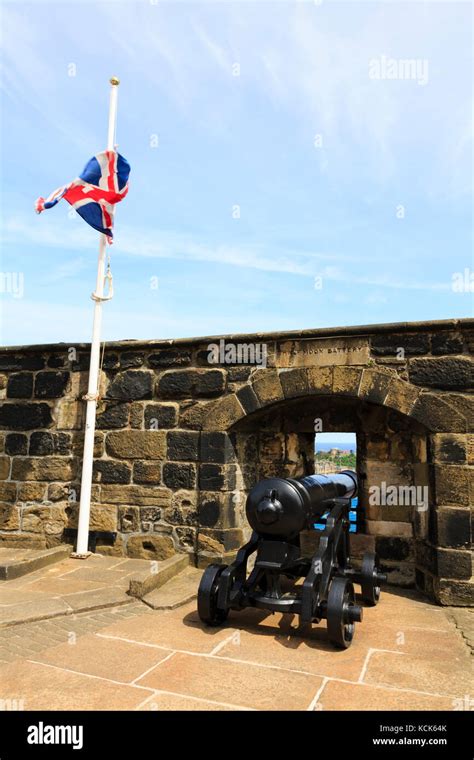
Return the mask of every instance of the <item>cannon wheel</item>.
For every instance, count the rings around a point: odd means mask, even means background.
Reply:
[[[228,610],[217,609],[217,599],[219,579],[221,574],[226,567],[225,565],[210,564],[206,569],[201,579],[198,591],[197,600],[198,613],[201,620],[208,625],[213,626],[219,626],[225,621],[228,615]]]
[[[372,552],[366,552],[363,557],[361,572],[361,582],[360,582],[363,601],[370,606],[375,606],[379,601],[381,590],[377,577],[378,573],[378,559],[376,554]]]
[[[345,578],[336,576],[332,580],[329,591],[327,603],[327,626],[329,639],[334,646],[341,649],[345,649],[349,647],[352,641],[354,635],[355,623],[350,621],[349,614],[349,607],[353,606],[355,602],[355,594],[352,582]]]

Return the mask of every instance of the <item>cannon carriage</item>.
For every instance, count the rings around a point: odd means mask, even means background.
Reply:
[[[356,623],[362,621],[363,609],[356,601],[354,583],[360,584],[363,603],[373,606],[379,601],[381,583],[387,579],[379,570],[376,554],[366,552],[359,570],[353,568],[350,561],[349,512],[352,498],[357,494],[357,474],[348,470],[332,475],[311,475],[300,478],[270,478],[262,480],[251,489],[246,502],[246,516],[253,531],[249,540],[238,552],[235,561],[228,565],[211,564],[205,569],[198,591],[198,613],[202,621],[215,627],[224,623],[230,610],[240,610],[250,607],[299,615],[301,623],[317,623],[326,619],[329,640],[335,647],[345,649],[351,645]],[[301,556],[300,531],[314,529],[315,522],[324,522],[317,550],[312,557]],[[255,563],[248,573],[249,559],[255,552]]]

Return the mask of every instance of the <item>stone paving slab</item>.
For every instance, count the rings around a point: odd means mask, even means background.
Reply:
[[[139,688],[133,685],[122,684],[109,680],[82,675],[64,669],[38,664],[28,659],[0,667],[0,698],[6,700],[19,700],[25,710],[134,710],[153,692],[149,689]]]
[[[69,605],[70,609],[76,612],[114,606],[118,604],[129,604],[132,600],[122,588],[111,586],[113,587],[105,587],[95,590],[90,590],[66,595],[62,598],[67,605]]]
[[[46,598],[23,601],[17,604],[11,604],[0,607],[0,625],[13,625],[27,621],[36,620],[40,620],[70,613],[71,608],[66,601],[60,598]]]
[[[71,570],[60,577],[67,582],[74,581],[86,581],[97,582],[101,585],[120,585],[126,574],[125,568],[121,571],[115,568],[109,568],[86,566]],[[128,588],[128,584],[125,582],[124,586]]]
[[[189,555],[185,554],[177,554],[161,562],[150,563],[151,566],[140,572],[138,568],[134,577],[130,579],[129,591],[130,595],[138,598],[142,598],[155,589],[159,589],[181,572],[189,566]]]
[[[355,643],[346,651],[337,651],[329,644],[325,631],[320,628],[309,632],[308,628],[281,635],[278,630],[269,628],[257,630],[253,628],[248,631],[241,629],[216,653],[217,657],[233,660],[239,660],[299,671],[321,676],[341,677],[356,681],[364,664],[367,650],[363,647],[355,648]]]
[[[9,580],[23,576],[45,566],[55,563],[65,558],[70,554],[72,547],[68,545],[63,545],[52,548],[38,550],[7,548],[4,547],[0,548],[0,580]]]
[[[163,587],[157,588],[142,597],[144,603],[153,609],[159,610],[174,609],[196,599],[198,587],[202,576],[202,571],[192,567],[188,567],[166,583]]]
[[[96,635],[90,634],[82,637],[76,641],[49,648],[35,658],[37,662],[53,665],[87,675],[92,675],[104,678],[110,678],[122,682],[131,682],[169,656],[171,651],[149,647],[144,645],[132,644],[125,641],[114,641],[112,646],[110,640]]]
[[[357,683],[349,683],[342,681],[333,680],[327,681],[319,696],[315,706],[315,710],[362,710],[366,711],[389,710],[416,711],[420,710],[433,711],[446,711],[453,710],[453,700],[448,697],[442,697],[403,690],[393,689]]]
[[[402,652],[372,651],[365,676],[365,681],[404,689],[421,691],[441,695],[448,695],[456,699],[472,692],[474,684],[472,666],[469,655],[459,656],[455,655],[447,657],[445,653],[426,649],[425,656],[406,654]]]
[[[466,648],[461,635],[453,626],[450,630],[439,630],[427,629],[416,626],[405,625],[399,621],[399,624],[385,625],[372,624],[369,628],[361,624],[357,629],[353,647],[361,647],[403,652],[409,654],[424,656],[427,651],[441,653],[448,659],[457,654],[466,654]]]
[[[147,560],[134,560],[93,554],[84,560],[73,559],[68,556],[55,564],[34,570],[27,575],[0,583],[0,627],[4,625],[16,625],[29,620],[39,620],[49,617],[131,603],[133,600],[129,593],[130,587],[135,581],[139,584],[155,583],[155,564],[159,570],[164,563],[152,563]],[[188,557],[184,556],[184,563],[188,564]],[[9,550],[14,552],[18,557],[18,550]],[[180,567],[181,558],[175,568]]]
[[[221,711],[250,710],[253,708],[246,708],[239,705],[220,703],[194,697],[187,697],[179,694],[175,694],[167,692],[157,692],[144,703],[139,709],[139,711],[204,711]]]
[[[283,709],[302,710],[307,709],[323,683],[321,678],[312,675],[285,670],[283,681],[281,669],[263,668],[252,664],[222,660],[217,658],[197,656],[181,653],[177,653],[161,663],[137,682],[140,685],[162,690],[167,690],[227,704],[231,703],[262,710],[274,710]]]
[[[28,596],[34,595],[37,596],[39,592],[45,595],[65,597],[64,595],[91,590],[96,590],[104,587],[104,583],[71,579],[64,576],[58,577],[41,577],[28,584],[28,586],[21,589],[21,598],[24,599]],[[0,589],[0,604],[5,599],[5,595],[9,593],[7,588],[6,590]],[[18,593],[18,591],[11,590],[9,594]]]
[[[133,641],[137,643],[152,645],[173,650],[178,649],[191,652],[210,653],[230,635],[228,627],[218,628],[207,627],[201,624],[193,608],[187,606],[168,612],[161,612],[157,611],[128,620],[122,620],[104,629],[100,635]]]

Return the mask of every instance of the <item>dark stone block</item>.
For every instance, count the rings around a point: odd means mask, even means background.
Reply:
[[[202,464],[199,469],[199,487],[203,490],[219,490],[225,488],[225,473],[222,467],[216,464]]]
[[[69,378],[69,373],[65,371],[45,371],[37,373],[35,380],[35,396],[39,398],[57,398],[63,396],[65,393]]]
[[[210,365],[209,358],[210,354],[210,350],[206,348],[202,349],[199,349],[196,354],[196,363],[198,366],[209,367]]]
[[[203,432],[201,435],[201,443],[200,460],[204,463],[212,463],[223,464],[235,461],[236,457],[233,441],[231,437],[226,433],[216,432]]]
[[[54,442],[53,435],[48,432],[33,432],[30,437],[29,450],[29,455],[46,456],[54,453]]]
[[[47,367],[54,369],[60,369],[65,367],[67,363],[67,357],[64,355],[52,354],[47,361]]]
[[[159,394],[164,397],[176,398],[181,397],[188,397],[192,395],[192,392],[196,374],[194,371],[186,371],[167,372],[161,377],[158,384]]]
[[[33,391],[33,375],[29,372],[23,372],[19,373],[16,373],[9,376],[7,386],[7,398],[18,398],[27,399],[32,397]]]
[[[298,368],[279,372],[279,378],[285,398],[291,398],[305,395],[309,390],[307,374],[305,368]]]
[[[202,464],[199,469],[199,486],[203,491],[230,490],[235,489],[235,472],[234,468],[228,469],[226,465],[212,464]]]
[[[467,580],[471,578],[472,572],[472,561],[471,552],[453,549],[448,549],[440,548],[436,550],[437,560],[437,573],[439,577]]]
[[[211,342],[204,347],[201,346],[196,353],[196,358],[198,366],[234,368],[246,367],[249,369],[256,366],[260,367],[265,366],[266,352],[268,348],[267,344],[256,343],[254,342],[228,341],[221,338],[216,341]]]
[[[425,589],[425,575],[419,568],[415,569],[415,582],[416,586],[419,590],[424,591]]]
[[[253,370],[252,367],[244,366],[234,366],[228,368],[227,372],[228,382],[246,382],[249,378]]]
[[[372,403],[383,404],[388,392],[390,384],[392,380],[392,376],[388,374],[383,374],[379,373],[371,377],[371,381],[363,395],[364,400]]]
[[[196,396],[210,397],[219,395],[224,391],[225,385],[225,377],[223,371],[218,369],[196,373],[197,375],[195,386],[195,392]]]
[[[402,561],[410,559],[412,555],[412,547],[413,543],[411,539],[407,539],[398,537],[394,537],[376,536],[376,550],[380,558],[387,560]]]
[[[159,392],[162,397],[169,398],[187,397],[192,396],[212,397],[220,395],[223,391],[225,386],[225,379],[223,370],[215,370],[203,371],[199,372],[194,370],[168,371],[160,378],[159,385]]]
[[[136,461],[133,466],[133,482],[135,483],[148,485],[149,484],[157,484],[161,483],[161,463],[154,461]]]
[[[434,587],[434,582],[435,578],[433,574],[426,572],[424,575],[424,593],[429,597],[436,600],[436,595]]]
[[[217,499],[207,498],[201,501],[198,512],[200,525],[206,527],[214,527],[219,521],[221,514],[221,505]]]
[[[433,574],[436,574],[436,557],[435,548],[429,544],[423,541],[415,541],[415,559],[416,565],[420,566],[426,571]]]
[[[371,338],[371,349],[373,354],[379,356],[398,356],[399,349],[403,349],[405,356],[427,354],[430,349],[430,336],[426,333],[418,333],[418,334],[376,335]]]
[[[188,432],[174,431],[167,434],[167,452],[169,460],[186,461],[197,461],[199,458],[199,432]]]
[[[458,354],[463,352],[463,341],[461,336],[451,333],[446,333],[442,332],[431,336],[431,351],[433,355]]]
[[[199,494],[199,504],[198,508],[199,524],[203,527],[224,529],[238,527],[241,521],[239,504],[242,495],[224,491],[216,492],[205,492],[201,491]]]
[[[97,429],[117,429],[126,427],[128,424],[128,420],[130,408],[130,403],[108,402],[105,410],[97,416]]]
[[[219,529],[210,529],[204,528],[200,533],[201,542],[205,535],[206,536],[224,546],[225,551],[229,551],[240,548],[243,543],[243,532],[240,528],[217,530]]]
[[[94,481],[106,484],[126,484],[130,483],[131,477],[131,468],[127,464],[112,460],[96,460],[94,463]]]
[[[32,354],[28,354],[23,356],[14,356],[8,353],[7,353],[0,356],[0,371],[5,371],[28,370],[34,371],[42,369],[46,363],[44,357]]]
[[[69,455],[72,450],[72,443],[70,434],[61,432],[54,435],[54,452],[59,455]]]
[[[156,429],[156,424],[159,429],[167,429],[176,427],[178,420],[178,415],[177,408],[173,406],[164,404],[150,404],[145,407],[145,428],[150,429],[153,425]]]
[[[152,398],[153,392],[153,378],[151,373],[138,370],[128,370],[118,374],[110,386],[107,394],[109,398],[123,399],[125,400],[148,399]]]
[[[11,456],[20,455],[27,455],[28,441],[27,436],[19,433],[11,433],[6,436],[5,443],[5,453]]]
[[[123,352],[120,356],[120,368],[123,369],[138,367],[142,366],[144,362],[145,356],[143,352],[135,352],[131,351],[129,352]]]
[[[466,464],[467,455],[465,443],[454,436],[451,437],[443,436],[443,438],[436,447],[436,460],[442,462],[454,464]]]
[[[148,355],[148,365],[152,368],[162,368],[172,366],[188,366],[191,362],[191,351],[188,349],[173,349],[159,349]]]
[[[102,366],[104,370],[113,370],[119,368],[119,358],[117,353],[111,353],[105,352],[104,355]]]
[[[449,547],[454,548],[469,547],[471,542],[471,514],[469,509],[442,509],[432,512],[433,518],[430,524],[430,537],[433,544],[437,544],[442,547]]]
[[[251,413],[259,409],[261,406],[259,401],[251,386],[249,385],[245,385],[236,394],[246,413]]]
[[[465,432],[467,424],[466,419],[454,408],[440,398],[439,394],[423,392],[416,402],[410,413],[410,416],[422,423],[433,432]]]
[[[409,364],[409,381],[419,386],[434,387],[448,390],[461,389],[468,389],[474,387],[474,364],[470,358],[462,356],[454,357],[412,359]]]
[[[194,465],[188,464],[166,463],[163,468],[163,480],[165,485],[170,488],[194,489],[196,480]]]
[[[447,403],[455,409],[457,413],[465,418],[466,422],[466,432],[474,433],[474,394],[462,393],[448,393],[443,395]]]
[[[90,353],[82,353],[77,356],[76,360],[71,363],[71,367],[72,371],[88,371],[90,366]]]
[[[437,503],[441,506],[451,506],[470,505],[470,478],[473,470],[469,467],[461,465],[448,465],[442,464],[438,465],[430,466],[430,474],[435,483]]]
[[[468,581],[464,581],[444,579],[440,579],[436,584],[435,594],[437,601],[444,605],[449,605],[467,607],[474,607],[474,591],[473,584]]]
[[[52,423],[51,408],[45,403],[18,404],[13,403],[9,404],[7,403],[0,406],[0,425],[6,429],[21,430],[32,430],[32,429],[49,427]]]

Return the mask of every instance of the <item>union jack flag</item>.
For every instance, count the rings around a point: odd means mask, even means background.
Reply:
[[[57,189],[46,199],[42,197],[38,198],[35,204],[35,210],[39,213],[54,206],[64,197],[84,220],[95,229],[107,236],[108,243],[112,243],[112,234],[114,205],[122,200],[128,192],[128,180],[130,172],[130,166],[124,157],[114,151],[104,151],[89,160],[81,175],[70,183]]]

